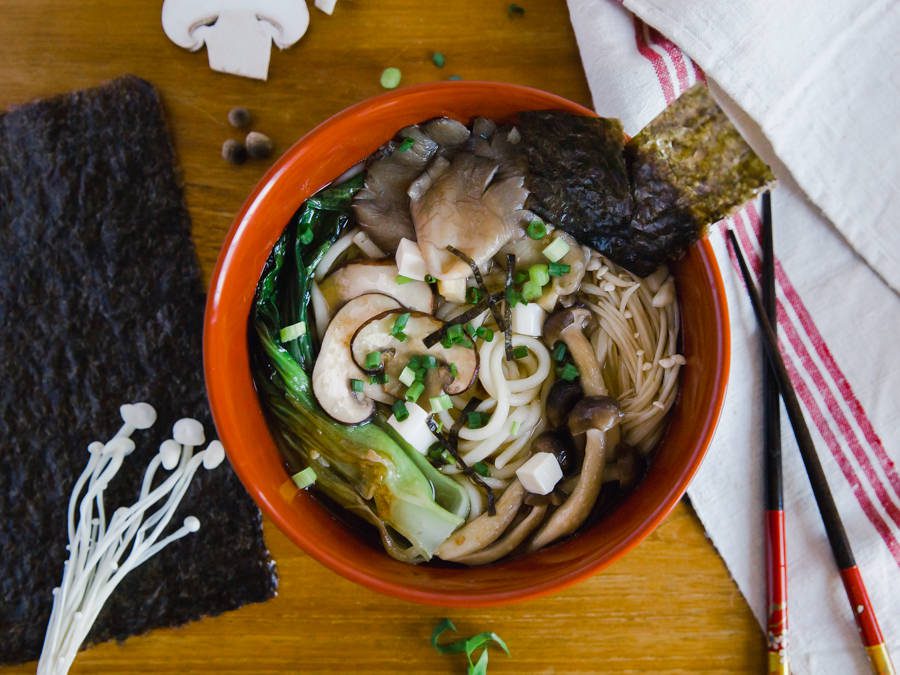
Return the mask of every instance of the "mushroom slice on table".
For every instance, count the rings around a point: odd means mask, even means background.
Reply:
[[[517,480],[510,483],[496,504],[496,513],[492,516],[486,513],[479,516],[455,532],[436,550],[435,555],[443,560],[455,561],[481,550],[494,543],[506,530],[514,519],[523,503],[525,495],[525,488]]]
[[[232,0],[226,3],[221,0],[165,0],[162,9],[162,26],[169,39],[182,48],[197,52],[206,43],[210,68],[217,71],[263,80],[267,79],[272,41],[281,49],[287,49],[304,35],[309,23],[309,14],[306,3],[293,0]]]
[[[562,505],[556,509],[535,536],[530,545],[530,550],[536,550],[574,532],[587,518],[597,500],[603,480],[604,467],[607,455],[618,441],[618,425],[622,416],[620,408],[613,399],[603,396],[590,396],[581,400],[573,409],[569,416],[569,429],[573,436],[584,434],[586,438],[583,463],[573,491]]]
[[[546,320],[543,327],[544,337],[549,346],[560,340],[565,344],[580,373],[580,384],[585,394],[590,397],[605,396],[607,392],[602,376],[601,367],[594,350],[586,334],[594,323],[591,311],[583,307],[574,306],[558,310]]]
[[[429,272],[434,277],[444,279],[466,278],[471,272],[466,263],[447,251],[450,244],[467,255],[480,265],[489,259],[516,233],[528,193],[524,186],[524,175],[514,175],[494,181],[499,165],[497,161],[460,151],[440,174],[435,177],[427,190],[417,189],[410,205],[417,241]]]
[[[471,554],[457,558],[456,561],[470,566],[487,564],[495,561],[507,555],[517,548],[542,522],[547,510],[547,504],[533,505],[526,516],[517,524],[511,527],[507,533],[493,544]]]
[[[337,421],[347,424],[356,424],[365,421],[375,412],[375,400],[390,401],[379,386],[370,384],[367,376],[352,359],[350,347],[352,338],[362,324],[373,316],[399,307],[399,302],[386,295],[371,293],[359,297],[345,304],[331,321],[323,337],[319,352],[313,369],[312,380],[313,391],[318,402],[325,412]],[[362,392],[354,392],[350,385],[353,379],[360,380],[365,384]]]
[[[376,260],[350,263],[332,272],[318,283],[318,288],[331,315],[347,302],[364,294],[379,293],[392,297],[401,305],[412,310],[431,314],[434,308],[434,296],[430,286],[422,281],[409,281],[401,284],[397,282],[398,268],[393,260]]]
[[[478,370],[478,352],[471,347],[459,343],[446,348],[438,342],[429,348],[423,342],[425,337],[441,329],[445,324],[431,315],[418,312],[393,309],[372,317],[358,329],[352,339],[351,350],[354,361],[360,367],[365,368],[367,355],[373,352],[381,353],[384,373],[388,376],[383,390],[398,398],[403,398],[406,387],[398,378],[413,356],[433,355],[438,362],[440,379],[428,378],[449,394],[454,395],[462,393],[474,383]],[[450,364],[456,364],[456,376],[452,376]],[[402,332],[402,338],[397,335]]]

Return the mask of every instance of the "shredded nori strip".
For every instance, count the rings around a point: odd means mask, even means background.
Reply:
[[[438,443],[451,454],[460,469],[467,478],[486,491],[488,506],[487,510],[488,514],[492,516],[496,514],[495,502],[495,496],[492,488],[486,484],[480,475],[464,462],[459,453],[457,444],[453,439],[458,439],[459,428],[456,428],[460,420],[465,419],[461,416],[454,424],[456,431],[455,437],[452,431],[449,438],[443,434],[433,416],[430,415],[426,421],[429,429],[438,439]]]
[[[473,307],[458,315],[447,320],[441,328],[426,336],[423,340],[423,344],[429,348],[433,346],[443,338],[448,328],[454,325],[467,323],[477,317],[487,309],[489,304],[490,299],[484,299]],[[501,294],[497,293],[492,296],[495,300],[499,300]]]
[[[497,300],[490,292],[486,285],[479,269],[475,261],[466,254],[451,245],[447,245],[447,250],[458,257],[469,265],[472,271],[476,281],[482,291],[488,299],[488,304],[500,330],[505,330],[504,320],[499,310]]]
[[[511,254],[507,254],[507,263],[505,289],[504,321],[505,320],[503,331],[504,332],[505,356],[506,360],[510,361],[514,360],[512,341],[511,317],[512,303],[510,297],[510,293],[512,289],[515,264],[515,255]]]

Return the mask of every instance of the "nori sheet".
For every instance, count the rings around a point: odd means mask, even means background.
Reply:
[[[126,76],[104,86],[22,106],[0,115],[0,361],[5,365],[0,390],[0,438],[4,439],[0,482],[0,664],[37,658],[51,607],[51,589],[59,584],[66,553],[66,509],[70,491],[88,458],[86,447],[91,440],[106,440],[120,427],[119,404],[144,399],[155,406],[160,417],[153,429],[133,434],[137,446],[107,490],[107,512],[136,498],[145,466],[178,417],[193,416],[204,422],[208,439],[214,436],[202,375],[201,342],[204,295],[172,148],[158,95],[148,82]],[[273,597],[278,580],[262,537],[261,515],[226,462],[213,472],[200,469],[173,523],[192,513],[201,520],[201,530],[180,540],[125,578],[98,618],[88,642],[123,638],[159,626],[171,626]]]
[[[616,120],[595,120],[558,111],[519,114],[519,126],[529,164],[528,188],[532,191],[531,209],[637,275],[648,275],[662,263],[679,258],[689,246],[704,234],[707,226],[725,217],[775,180],[769,168],[750,148],[702,84],[693,86],[626,144]],[[617,128],[620,134],[618,144],[614,135]]]

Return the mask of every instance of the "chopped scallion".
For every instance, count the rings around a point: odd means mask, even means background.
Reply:
[[[540,219],[533,219],[526,228],[526,231],[529,237],[535,240],[541,240],[547,233],[546,225]]]
[[[514,420],[511,424],[510,433],[511,436],[516,436],[518,433],[521,424],[518,420]]]
[[[402,275],[397,275],[395,278],[395,283],[398,285],[403,285],[416,280]]]
[[[466,421],[467,426],[472,429],[477,429],[483,427],[486,423],[487,416],[483,412],[474,411],[468,413]]]
[[[433,284],[437,283],[437,279],[428,273],[425,277],[425,282],[429,284]]]
[[[556,237],[548,246],[544,248],[542,252],[545,257],[552,262],[557,262],[565,256],[569,252],[570,246],[560,237]]]
[[[383,88],[388,89],[395,89],[400,83],[402,76],[400,69],[393,67],[384,68],[380,78],[380,83]]]
[[[385,384],[388,380],[388,376],[385,372],[381,372],[370,376],[369,381],[370,384]]]
[[[468,304],[477,305],[483,298],[484,294],[480,288],[473,286],[467,288],[466,295],[466,301]]]
[[[535,300],[541,297],[542,293],[542,286],[534,281],[530,280],[523,284],[521,293],[523,299],[527,302]]]
[[[376,369],[381,367],[382,363],[382,356],[381,352],[373,351],[366,355],[364,364],[366,369],[371,370]]]
[[[550,277],[560,277],[568,274],[572,267],[568,264],[555,262],[551,262],[548,267],[548,272]]]
[[[365,383],[360,379],[352,378],[350,381],[351,390],[354,392],[359,393],[363,392],[365,387]]]
[[[416,380],[416,374],[414,370],[410,367],[406,366],[401,372],[398,379],[402,384],[408,387],[412,385]]]
[[[312,467],[306,467],[306,468],[292,475],[292,480],[299,489],[304,489],[315,483],[317,476]]]
[[[513,348],[513,358],[518,360],[519,359],[527,357],[529,352],[526,346],[521,345]]]
[[[446,336],[454,343],[458,342],[464,338],[464,327],[460,324],[453,324],[447,328],[446,332]]]
[[[416,381],[413,385],[409,387],[405,395],[405,400],[412,402],[416,402],[423,392],[425,387],[424,383],[420,381]]]
[[[548,269],[548,265],[538,263],[531,266],[528,271],[529,279],[536,284],[543,286],[548,284],[550,279]]]
[[[482,326],[476,329],[476,336],[482,338],[487,342],[491,342],[494,337],[494,331],[487,327]]]
[[[458,378],[459,376],[458,368],[456,364],[457,363],[450,363],[449,367],[451,375],[454,380]]]
[[[410,414],[404,401],[399,400],[393,403],[392,408],[393,413],[397,421],[403,421],[408,418]]]
[[[412,138],[404,138],[402,142],[399,145],[397,149],[400,152],[406,152],[410,150],[414,145],[416,141]]]
[[[402,342],[407,339],[407,335],[402,331],[407,325],[410,318],[410,313],[403,313],[396,318],[391,329],[391,336]]]
[[[554,360],[558,362],[562,362],[566,358],[567,350],[566,344],[563,342],[557,342],[553,349],[552,355]]]
[[[421,355],[420,360],[421,366],[426,369],[433,369],[437,367],[437,358],[431,354]]]
[[[526,282],[529,278],[527,272],[523,271],[517,271],[514,276],[514,283],[519,284]]]
[[[482,476],[489,476],[490,472],[489,468],[486,462],[482,461],[472,464],[472,469],[477,473]]]
[[[432,60],[435,66],[439,68],[443,68],[445,64],[445,56],[440,52],[434,52],[432,55]]]
[[[303,320],[285,327],[280,330],[279,335],[280,341],[283,343],[289,342],[305,335],[307,331],[306,328],[306,324]]]
[[[437,413],[441,411],[449,410],[453,407],[453,403],[449,395],[443,392],[440,396],[429,398],[432,413]]]
[[[560,378],[566,381],[572,381],[578,378],[579,372],[576,366],[572,363],[568,363],[558,370],[558,374]]]

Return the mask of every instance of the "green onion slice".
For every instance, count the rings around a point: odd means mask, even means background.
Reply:
[[[279,335],[280,340],[283,344],[299,338],[305,335],[307,331],[306,324],[303,320],[285,327],[280,330]]]
[[[532,239],[539,240],[546,236],[547,232],[546,225],[539,219],[533,219],[526,228],[527,235]]]
[[[565,256],[569,252],[570,246],[560,237],[556,237],[548,246],[544,248],[542,252],[545,257],[552,262],[557,262]]]
[[[403,421],[408,418],[410,414],[404,401],[400,400],[393,403],[392,408],[393,413],[397,421]]]
[[[312,467],[308,467],[292,475],[292,480],[299,489],[304,489],[315,483],[317,476],[313,468]]]

